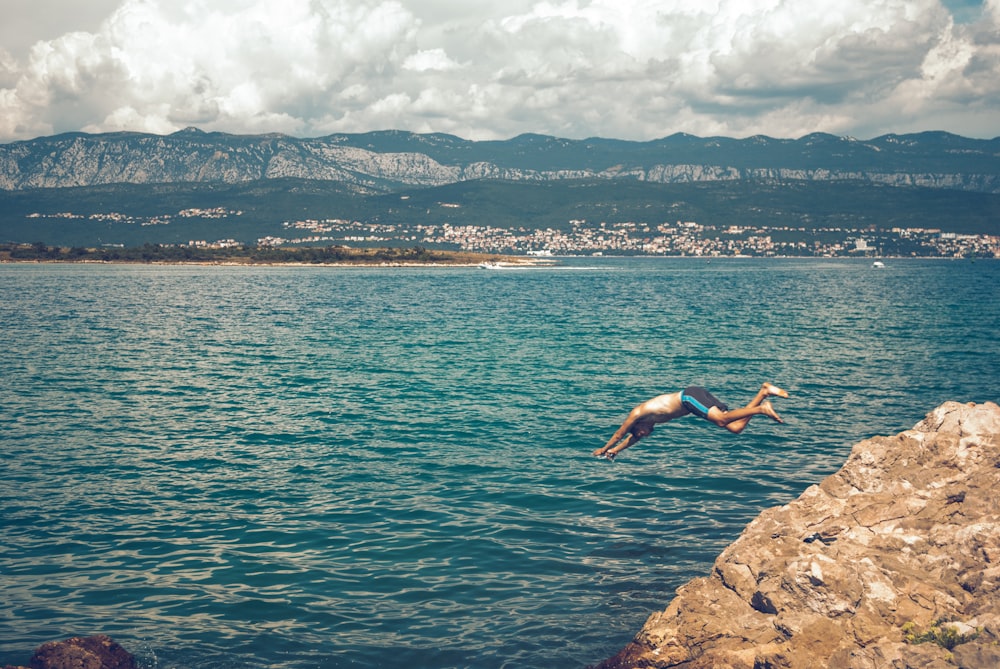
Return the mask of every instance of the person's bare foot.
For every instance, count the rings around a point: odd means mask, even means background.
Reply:
[[[763,389],[767,395],[788,398],[789,394],[784,390],[770,383],[765,382],[763,385]]]
[[[763,409],[765,414],[780,424],[784,422],[774,409],[769,401],[765,401],[760,404],[760,407]]]

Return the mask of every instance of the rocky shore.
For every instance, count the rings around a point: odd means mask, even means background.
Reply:
[[[994,669],[1000,666],[1000,409],[992,401],[976,405],[946,402],[913,428],[892,437],[877,437],[857,443],[844,467],[788,504],[763,511],[717,559],[710,575],[682,586],[666,610],[652,614],[634,639],[616,655],[599,665],[600,669],[632,668],[803,669],[949,668]]]

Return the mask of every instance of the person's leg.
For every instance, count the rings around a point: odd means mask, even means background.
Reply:
[[[747,404],[745,408],[760,406],[765,399],[770,396],[776,396],[785,398],[789,397],[788,393],[784,390],[766,381],[752,400]],[[720,426],[725,427],[735,433],[742,432],[748,424],[752,415],[744,418],[738,418]],[[772,409],[771,412],[766,414],[773,418],[778,415]],[[775,419],[782,423],[779,417]],[[727,412],[731,416],[733,412]]]
[[[749,405],[738,409],[724,411],[717,407],[713,407],[709,410],[707,419],[717,425],[737,434],[744,430],[753,416],[760,415],[766,415],[779,423],[783,422],[769,401],[764,400],[758,401],[756,397]],[[758,403],[753,404],[754,400]]]
[[[770,396],[789,397],[788,393],[784,390],[772,384],[765,382],[755,396],[746,406],[751,407],[757,406],[761,404],[763,400]]]
[[[776,396],[784,398],[788,398],[789,394],[784,390],[768,382],[762,384],[761,390],[758,393],[758,395],[771,396]]]

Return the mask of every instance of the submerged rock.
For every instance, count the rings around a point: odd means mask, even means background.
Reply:
[[[696,578],[681,588],[666,610],[651,615],[633,641],[599,668],[659,667],[755,669],[804,668],[859,669],[919,667],[1000,668],[1000,407],[990,401],[980,405],[946,402],[912,429],[891,437],[877,437],[857,443],[843,468],[786,505],[765,510],[717,559],[710,577]]]
[[[42,645],[36,650],[29,663],[31,669],[136,669],[134,657],[119,644],[106,635],[96,635],[88,637],[75,637],[62,641],[49,642]],[[3,669],[30,669],[26,667],[8,667]]]

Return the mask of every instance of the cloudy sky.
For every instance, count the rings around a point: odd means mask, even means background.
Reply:
[[[527,131],[572,138],[600,137],[645,140],[680,132],[701,135],[798,137],[816,130],[866,139],[890,132],[945,130],[971,137],[1000,137],[1000,0],[86,0],[0,0],[0,143],[75,130],[94,132],[128,130],[167,133],[189,126],[236,133],[280,132],[303,137],[387,129],[452,133],[468,139],[505,139]]]

